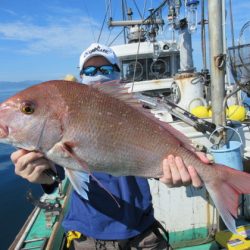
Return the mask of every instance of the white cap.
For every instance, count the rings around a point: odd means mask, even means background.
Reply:
[[[92,57],[97,56],[102,56],[106,58],[111,64],[117,64],[118,68],[119,66],[119,61],[113,50],[111,48],[101,44],[96,43],[92,43],[85,51],[84,50],[80,56],[79,66],[80,70],[81,70],[87,60]]]

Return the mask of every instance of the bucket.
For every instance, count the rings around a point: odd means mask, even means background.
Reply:
[[[231,121],[230,128],[232,129],[228,129],[226,134],[228,139],[234,141],[238,141],[242,143],[241,146],[241,156],[244,157],[244,152],[246,144],[245,141],[246,141],[245,136],[243,129],[243,127],[241,123],[236,121]],[[237,131],[238,133],[234,132]]]
[[[215,148],[215,144],[210,148],[210,152],[212,155],[214,159],[215,163],[222,164],[235,169],[238,170],[243,171],[242,154],[241,155],[242,140],[238,132],[234,129],[230,127],[224,127],[233,130],[238,136],[240,140],[241,141],[231,140],[226,143],[226,144],[219,148]],[[218,128],[210,135],[210,139],[214,132],[221,128]]]

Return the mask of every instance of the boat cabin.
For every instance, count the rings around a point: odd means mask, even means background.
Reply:
[[[143,42],[139,43],[132,43],[115,46],[111,47],[115,52],[120,60],[120,64],[122,79],[125,83],[134,82],[134,92],[165,88],[170,88],[173,81],[173,77],[178,71],[180,64],[180,53],[175,43],[168,41],[160,41],[156,43]]]

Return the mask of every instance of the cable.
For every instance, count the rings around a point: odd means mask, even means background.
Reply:
[[[101,29],[97,40],[97,43],[99,43],[100,39],[103,29],[107,16],[110,6],[110,2],[109,4],[106,11],[103,21]]]
[[[137,5],[135,0],[133,0],[135,6],[139,14],[141,19],[143,19],[143,17],[138,7],[138,5]]]
[[[88,21],[90,25],[91,31],[93,38],[94,42],[96,40],[95,37],[94,31],[93,28],[93,24],[89,21],[90,19],[89,11],[85,2],[84,0],[83,3],[83,4],[88,17]]]
[[[117,36],[110,42],[108,46],[111,46],[116,39],[123,33],[123,29],[117,34],[119,35],[115,35]]]

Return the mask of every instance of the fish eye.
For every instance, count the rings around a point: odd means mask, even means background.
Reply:
[[[33,114],[35,110],[34,105],[33,103],[28,102],[24,102],[23,104],[22,102],[21,108],[21,112],[28,115]]]

